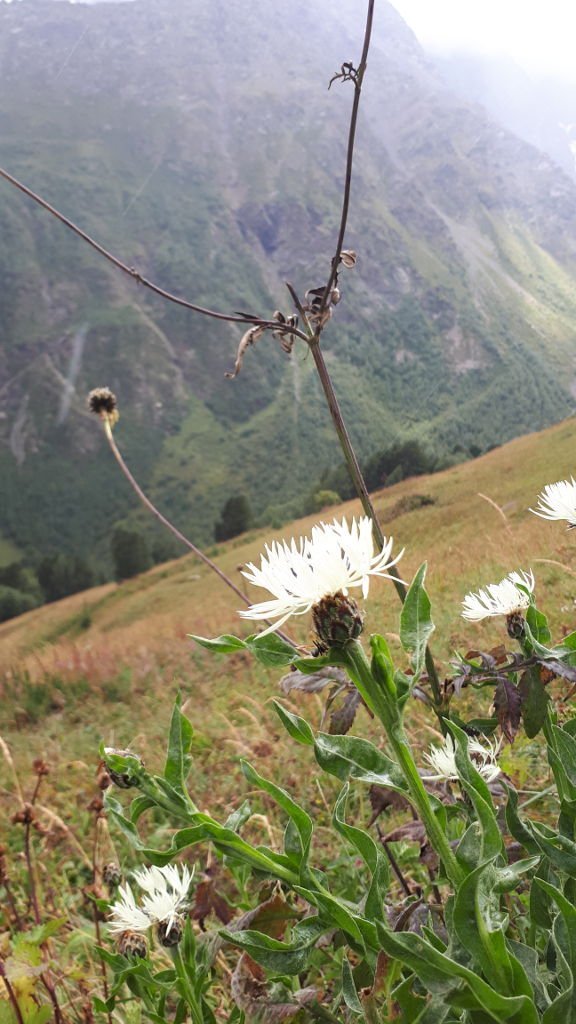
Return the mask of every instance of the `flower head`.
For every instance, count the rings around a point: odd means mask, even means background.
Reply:
[[[110,928],[114,934],[128,930],[135,932],[146,932],[153,924],[162,925],[167,935],[176,926],[180,912],[186,909],[188,892],[192,878],[192,874],[186,865],[181,866],[170,864],[163,867],[142,868],[134,873],[134,879],[145,894],[139,906],[129,884],[119,887],[119,898],[112,906]]]
[[[111,919],[109,926],[112,933],[120,933],[126,930],[140,932],[148,931],[152,923],[150,918],[137,904],[132,890],[129,884],[119,887],[119,897],[111,907]]]
[[[576,527],[576,482],[573,477],[569,480],[565,480],[546,485],[538,498],[538,505],[536,509],[530,509],[530,511],[542,518],[553,521],[558,520],[566,520],[570,529]]]
[[[113,427],[119,418],[117,398],[114,393],[107,387],[101,387],[92,390],[88,396],[87,402],[89,410],[102,419],[107,420]]]
[[[512,615],[526,610],[530,604],[530,594],[534,591],[535,582],[533,574],[529,572],[512,572],[498,584],[491,584],[475,593],[468,593],[463,601],[463,608],[462,617],[472,621],[480,621],[487,617],[498,615]]]
[[[456,748],[452,736],[448,736],[441,747],[431,746],[429,754],[425,754],[424,758],[433,770],[435,774],[423,777],[429,781],[457,781],[459,777],[456,765]],[[468,738],[468,755],[475,768],[488,784],[499,775],[501,770],[496,762],[498,748],[487,741],[483,743],[476,739]]]
[[[313,528],[311,537],[266,545],[266,555],[262,555],[260,569],[250,562],[243,574],[254,585],[267,589],[275,597],[239,612],[246,619],[278,619],[275,623],[262,632],[261,637],[278,628],[292,615],[306,613],[323,598],[341,592],[346,595],[351,587],[361,587],[363,596],[367,597],[371,575],[391,578],[388,571],[398,562],[404,552],[391,559],[393,539],[385,540],[381,551],[375,555],[371,519],[363,517],[348,525],[345,520],[319,524]]]
[[[187,896],[192,878],[192,874],[186,865],[182,865],[182,877],[177,865],[169,864],[162,868],[154,867],[141,869],[134,874],[135,880],[145,893],[142,902],[143,911],[149,916],[151,921],[164,924],[168,933],[173,927],[180,913],[187,905]]]

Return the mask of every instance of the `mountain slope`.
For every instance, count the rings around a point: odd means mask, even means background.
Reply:
[[[189,0],[183,9],[168,0],[89,6],[29,1],[0,7],[0,119],[4,164],[144,275],[204,306],[269,314],[277,307],[288,311],[284,281],[288,277],[301,292],[324,281],[337,231],[351,90],[338,82],[324,90],[333,72],[360,51],[362,28],[356,4],[279,0],[272,12],[265,0]],[[354,439],[363,457],[403,435],[424,436],[437,450],[480,449],[559,419],[572,410],[576,376],[572,345],[576,259],[576,187],[551,161],[450,94],[392,6],[380,4],[361,115],[347,245],[359,251],[358,267],[341,279],[345,296],[325,334],[326,356]],[[199,318],[141,291],[38,208],[2,183],[0,201],[0,271],[5,284],[0,320],[4,348],[0,357],[0,469],[4,482],[0,530],[22,548],[104,551],[109,528],[135,505],[125,482],[116,478],[84,406],[84,394],[96,384],[109,384],[121,397],[120,443],[140,479],[195,540],[206,542],[225,498],[245,490],[260,516],[306,492],[339,456],[320,391],[305,352],[297,348],[289,360],[269,338],[250,351],[240,378],[226,382],[241,330]]]

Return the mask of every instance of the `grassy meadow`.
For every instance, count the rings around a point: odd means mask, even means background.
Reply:
[[[317,862],[346,872],[352,863],[344,848],[334,848],[327,829],[337,781],[317,782],[310,751],[291,742],[266,702],[279,694],[279,671],[265,670],[242,652],[226,658],[213,656],[188,640],[187,633],[211,636],[230,632],[242,636],[254,631],[236,615],[239,602],[207,568],[187,556],[120,585],[109,584],[41,608],[0,626],[0,816],[8,824],[38,785],[33,829],[16,819],[1,837],[14,908],[24,925],[32,911],[23,868],[23,831],[30,838],[40,915],[64,919],[56,946],[73,992],[71,1017],[83,1021],[93,985],[81,982],[73,963],[84,958],[86,977],[101,985],[100,964],[93,960],[94,914],[89,898],[94,889],[94,866],[115,859],[127,869],[137,860],[117,834],[110,835],[102,816],[98,775],[98,743],[137,750],[151,770],[161,769],[168,721],[175,696],[180,692],[194,731],[191,789],[197,805],[221,820],[248,795],[255,813],[245,829],[252,839],[280,844],[282,825],[269,798],[249,790],[238,763],[241,756],[252,762],[260,774],[283,785],[315,816]],[[408,581],[423,559],[429,559],[428,586],[437,630],[431,643],[443,677],[454,650],[487,649],[505,640],[501,619],[475,626],[460,618],[460,602],[467,591],[500,579],[514,568],[534,570],[538,605],[549,615],[554,635],[576,628],[576,536],[561,525],[544,522],[528,512],[544,484],[570,476],[574,469],[576,420],[570,419],[542,433],[522,437],[479,458],[430,477],[412,478],[374,495],[385,533],[407,549],[400,565],[401,576]],[[250,533],[214,550],[218,564],[240,585],[240,566],[258,557],[265,541],[304,534],[319,517],[310,517],[274,533]],[[520,740],[501,762],[527,800],[547,782],[539,763],[540,740]],[[395,643],[400,603],[389,581],[375,582],[366,605],[366,630],[382,631]],[[409,730],[422,750],[438,735],[432,717],[415,701],[408,718]],[[319,726],[326,695],[291,692],[284,703]],[[310,622],[305,617],[288,622],[289,632],[303,645],[312,645]],[[353,811],[365,822],[371,817],[367,792],[356,788]],[[379,739],[376,728],[361,710],[352,731]],[[359,514],[358,501],[326,511],[326,517]],[[168,830],[166,823],[150,822],[151,840],[159,845]],[[489,692],[466,701],[486,716]],[[205,871],[208,851],[199,847],[195,856]],[[409,844],[397,844],[400,863]]]

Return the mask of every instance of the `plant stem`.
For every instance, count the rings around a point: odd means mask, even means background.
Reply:
[[[352,672],[353,677],[358,679],[362,694],[367,696],[369,704],[378,716],[386,732],[388,740],[408,786],[413,803],[423,823],[432,846],[443,862],[447,876],[453,885],[457,885],[464,877],[464,871],[457,861],[449,842],[435,815],[428,795],[417,768],[406,736],[400,723],[396,708],[392,706],[393,697],[385,692],[381,686],[374,678],[366,655],[359,641],[351,640],[342,649],[343,658]]]
[[[102,419],[105,435],[114,456],[123,474],[135,492],[147,509],[189,549],[193,554],[213,571],[239,598],[245,604],[250,605],[251,601],[218,566],[171,523],[156,507],[143,491],[128,467],[116,443],[109,418],[105,415]],[[279,630],[275,632],[287,643],[291,645],[296,649],[297,646],[291,638]]]
[[[175,946],[170,950],[176,971],[181,987],[181,994],[188,1004],[193,1024],[204,1024],[204,1020],[201,1003],[199,1004],[196,994],[188,976],[180,951],[179,946]]]
[[[18,1024],[24,1024],[24,1020],[16,995],[12,986],[6,975],[5,969],[3,964],[0,960],[0,976],[6,989],[11,1004]]]

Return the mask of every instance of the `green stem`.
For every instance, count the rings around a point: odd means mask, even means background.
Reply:
[[[181,994],[188,1004],[193,1024],[204,1024],[204,1016],[202,1010],[201,1001],[199,1002],[193,986],[190,981],[186,968],[181,955],[179,946],[175,946],[170,950],[178,979],[180,983],[180,988]]]
[[[456,885],[464,879],[465,873],[455,857],[449,842],[434,813],[429,796],[421,779],[394,703],[394,694],[385,690],[372,674],[369,662],[359,641],[354,640],[348,642],[342,649],[342,654],[363,697],[382,723],[393,751],[407,783],[413,803],[423,823],[432,846],[443,862],[449,880]]]

